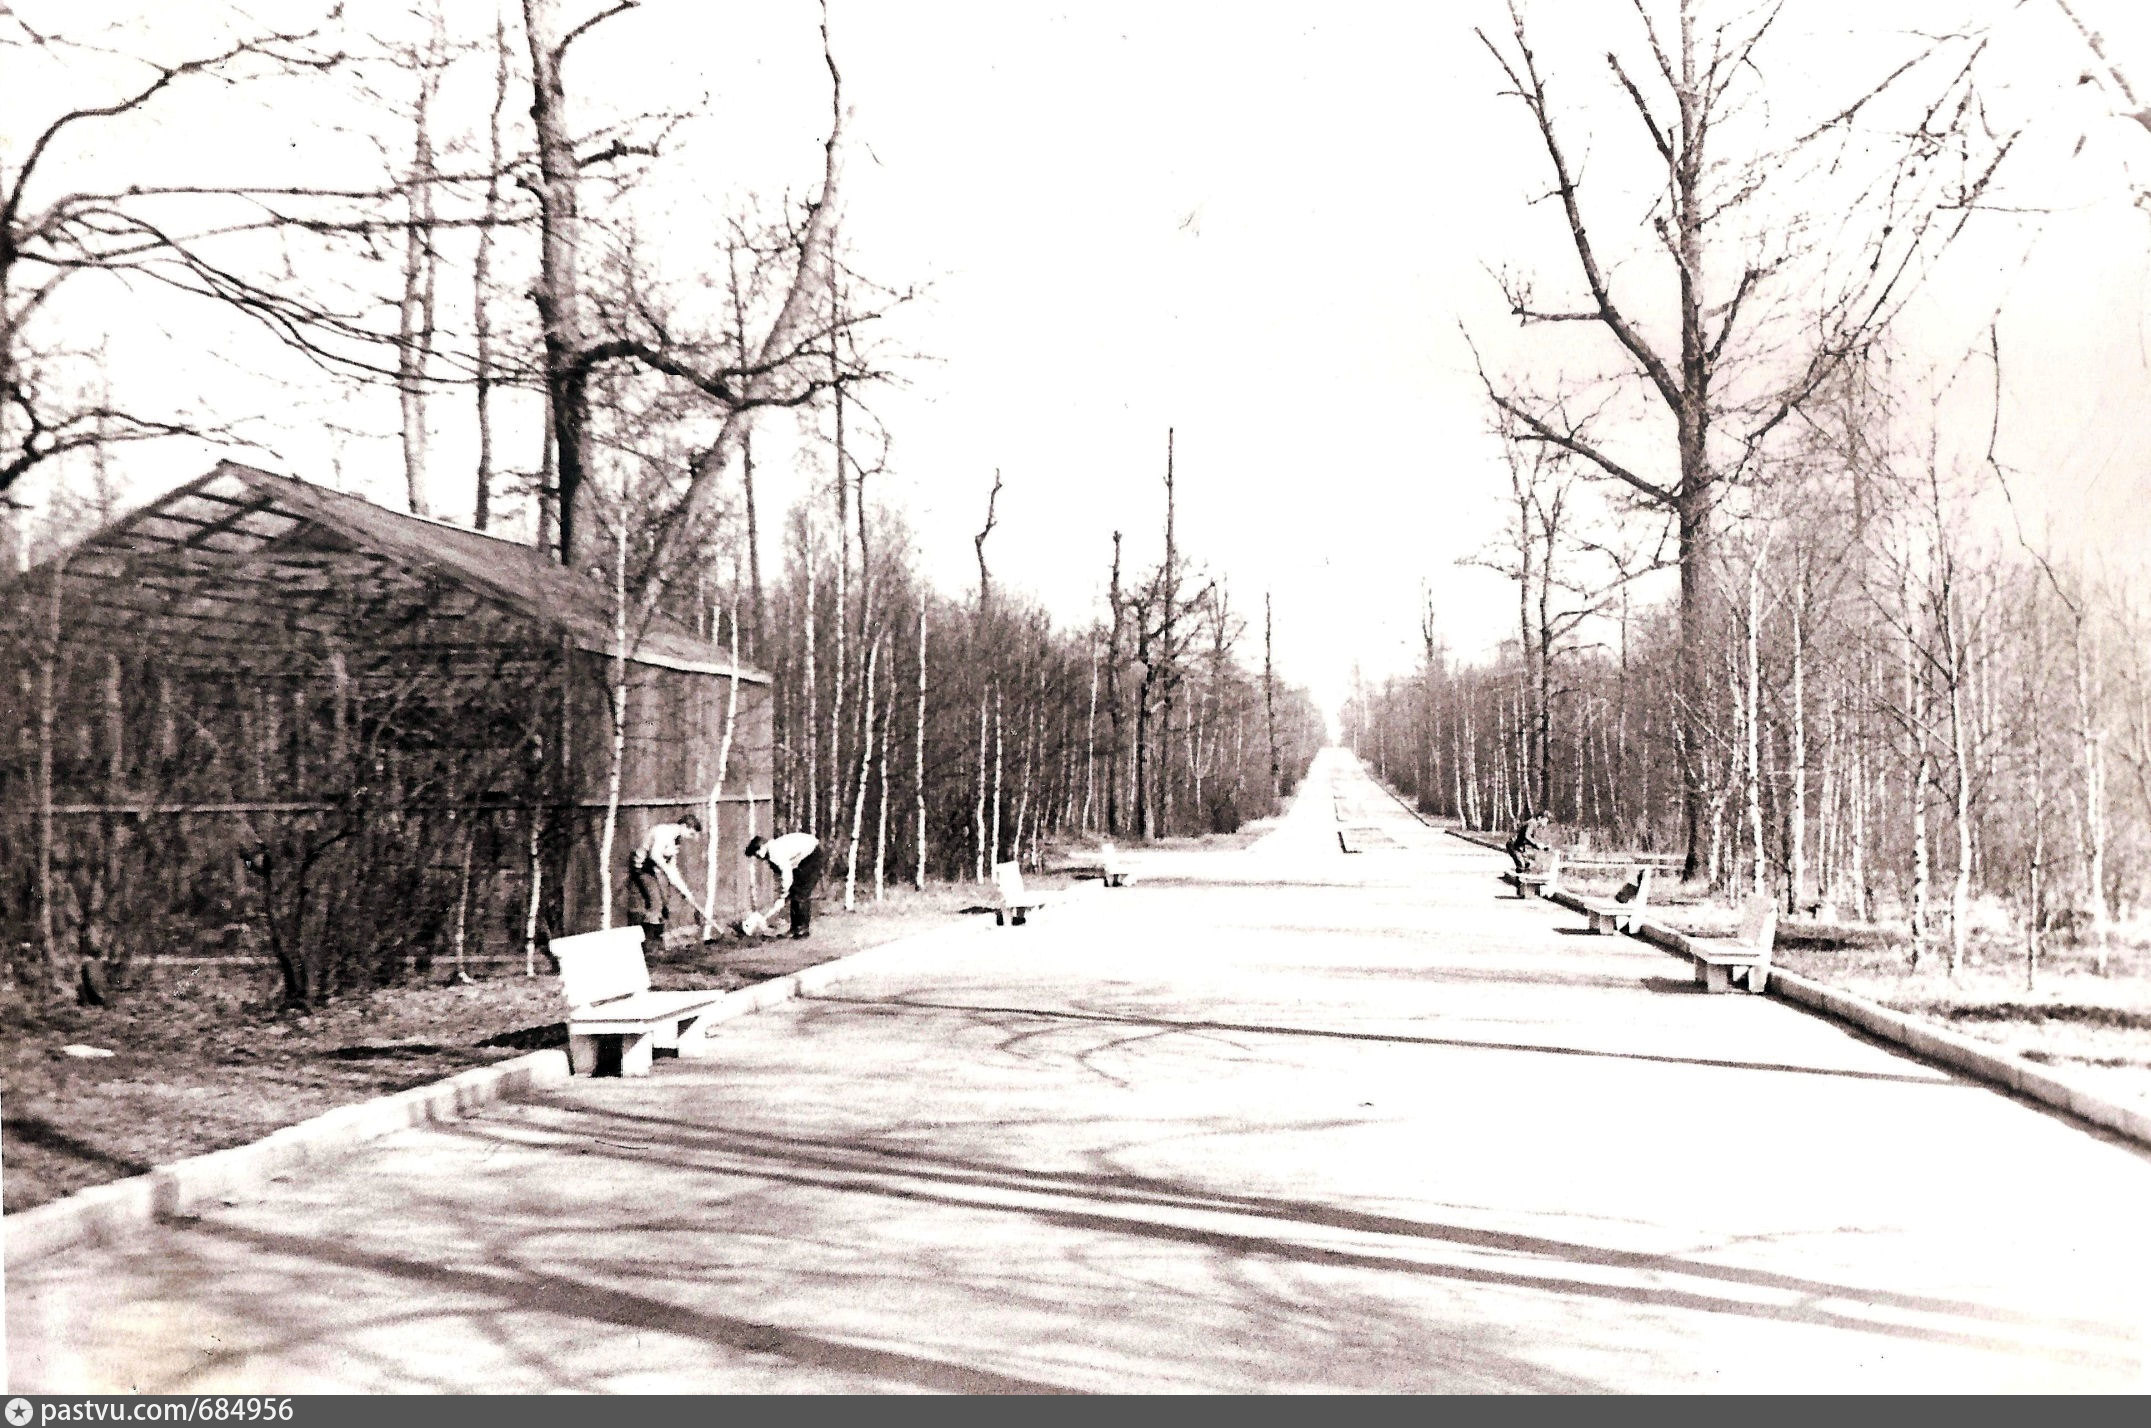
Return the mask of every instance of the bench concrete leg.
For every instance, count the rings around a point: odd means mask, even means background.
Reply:
[[[655,1042],[655,1034],[649,1030],[622,1037],[620,1073],[623,1077],[647,1076],[651,1072]]]
[[[1004,910],[996,910],[994,914],[996,926],[1006,926],[1006,915]]]
[[[1769,969],[1766,964],[1753,964],[1747,970],[1747,990],[1753,994],[1764,994],[1767,989]]]
[[[1728,968],[1721,964],[1706,962],[1697,962],[1697,980],[1704,986],[1706,993],[1723,993],[1730,990],[1731,983]]]
[[[1608,915],[1593,912],[1588,915],[1590,930],[1593,934],[1606,934],[1613,930],[1612,920]]]
[[[599,1053],[599,1039],[596,1035],[580,1034],[571,1034],[569,1040],[569,1053],[572,1075],[590,1076],[595,1074]]]
[[[710,1054],[707,1033],[708,1022],[705,1016],[697,1015],[682,1029],[678,1031],[676,1039],[676,1054],[683,1059],[698,1059]]]

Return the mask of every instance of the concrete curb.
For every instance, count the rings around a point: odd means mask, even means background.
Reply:
[[[1768,995],[1843,1021],[1928,1061],[1967,1074],[2151,1148],[2151,1113],[2122,1105],[2051,1070],[1944,1027],[1773,965],[1768,978]],[[1688,952],[1688,935],[1658,923],[1642,920],[1633,936],[1681,956]],[[1574,911],[1583,911],[1582,900],[1572,892],[1554,891],[1546,898]]]
[[[1773,967],[1769,980],[1772,995],[1820,1011],[1857,1026],[1882,1039],[1905,1046],[1922,1057],[1992,1083],[2151,1148],[2151,1114],[2118,1103],[2055,1072],[1932,1023],[1890,1009],[1834,987]]]
[[[6,1264],[11,1267],[84,1243],[103,1243],[156,1220],[185,1215],[202,1206],[249,1190],[276,1176],[338,1158],[364,1142],[405,1127],[455,1119],[494,1101],[568,1079],[566,1052],[554,1048],[463,1072],[432,1084],[342,1107],[275,1131],[259,1141],[184,1159],[119,1182],[91,1187],[62,1199],[0,1218]]]
[[[177,1161],[125,1180],[92,1187],[47,1204],[0,1217],[5,1265],[11,1268],[79,1245],[108,1243],[130,1231],[256,1190],[277,1176],[334,1161],[371,1140],[403,1128],[457,1119],[489,1104],[571,1079],[566,1051],[552,1048],[464,1072],[431,1084],[339,1108],[273,1132],[258,1141]],[[926,930],[725,994],[707,1017],[714,1024],[773,1007],[867,972],[882,970],[921,949],[919,944],[978,935],[984,928],[958,924]],[[1103,883],[1088,881],[1055,896],[1056,903],[1079,898]]]

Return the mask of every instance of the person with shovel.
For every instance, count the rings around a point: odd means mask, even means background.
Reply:
[[[690,812],[677,821],[654,824],[638,844],[629,861],[630,909],[643,928],[646,955],[663,952],[668,899],[666,883],[708,922],[708,911],[699,905],[683,880],[676,862],[682,840],[700,836],[703,830],[699,816]]]
[[[810,935],[813,893],[823,869],[823,851],[817,836],[804,832],[797,832],[766,840],[759,836],[751,838],[745,849],[745,857],[759,857],[770,864],[780,878],[781,890],[778,901],[788,905],[790,937],[803,939]],[[761,921],[766,923],[768,914],[762,914]],[[774,902],[768,912],[775,913]]]

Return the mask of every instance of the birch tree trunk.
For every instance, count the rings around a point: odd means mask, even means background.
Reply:
[[[1953,763],[1955,770],[1953,811],[1956,828],[1956,861],[1951,893],[1951,935],[1947,971],[1954,978],[1964,963],[1969,923],[1969,898],[1973,859],[1972,774],[1964,687],[1968,661],[1963,646],[1965,633],[1954,590],[1945,595],[1943,616],[1947,627],[1943,649],[1949,661],[1949,706]]]
[[[526,960],[526,977],[536,977],[536,948],[542,899],[543,878],[541,813],[534,809],[530,812],[527,845],[529,876],[529,891],[526,907],[524,933]]]
[[[1452,720],[1450,726],[1454,748],[1451,761],[1451,768],[1454,784],[1453,798],[1456,815],[1467,830],[1475,827],[1466,793],[1464,743],[1469,727],[1469,711],[1467,705],[1463,721]]]
[[[2095,947],[2095,969],[2100,976],[2107,975],[2109,962],[2108,910],[2105,887],[2106,818],[2104,794],[2103,742],[2094,711],[2090,661],[2085,646],[2086,612],[2077,610],[2074,643],[2074,673],[2084,776],[2083,845],[2086,878]]]
[[[1120,779],[1124,740],[1124,702],[1120,676],[1120,667],[1125,609],[1121,588],[1121,531],[1113,532],[1113,553],[1108,592],[1111,620],[1105,664],[1109,736],[1106,777],[1105,832],[1117,836],[1121,831],[1123,804]]]
[[[1912,830],[1912,885],[1909,918],[1911,938],[1910,964],[1916,969],[1923,954],[1928,933],[1928,913],[1930,894],[1930,868],[1927,820],[1928,751],[1924,725],[1926,716],[1922,686],[1918,671],[1914,618],[1908,587],[1900,590],[1906,623],[1903,651],[1904,700],[1910,745],[1907,770]]]
[[[459,985],[471,981],[467,970],[466,951],[473,882],[473,868],[477,833],[475,816],[463,832],[456,923],[453,938],[454,979]]]
[[[438,3],[431,6],[429,35],[423,53],[413,54],[419,82],[413,113],[413,161],[405,187],[406,247],[399,317],[397,385],[402,417],[402,439],[408,507],[414,515],[431,515],[426,488],[427,406],[429,371],[435,339],[439,262],[434,240],[436,221],[435,185],[436,173],[432,132],[432,109],[439,90],[446,40],[444,13]]]
[[[1265,617],[1264,634],[1264,698],[1268,737],[1271,798],[1273,808],[1282,799],[1281,760],[1276,720],[1274,680],[1272,600],[1270,592],[1266,591],[1264,602]]]
[[[993,690],[993,764],[992,769],[991,832],[987,862],[989,870],[1000,861],[1001,839],[1003,756],[1003,702],[1000,688],[997,682]]]
[[[888,688],[878,740],[879,762],[877,811],[877,836],[875,866],[875,901],[880,902],[885,899],[889,823],[889,737],[897,691],[894,645],[892,638],[892,658],[888,671]]]
[[[1789,911],[1796,913],[1806,904],[1808,876],[1807,859],[1807,746],[1804,642],[1806,629],[1797,595],[1790,607],[1791,704],[1789,737],[1790,747],[1791,802],[1788,810],[1790,851],[1788,870],[1789,890]],[[1828,806],[1828,776],[1825,772],[1824,807]]]
[[[842,748],[843,714],[847,673],[846,646],[848,612],[849,554],[848,483],[844,467],[844,405],[841,388],[834,393],[838,556],[836,575],[831,668],[832,686],[829,729],[829,816],[833,828],[840,825],[843,804],[842,791],[844,765]],[[832,325],[831,364],[835,367],[835,339]],[[832,288],[831,296],[833,312],[836,296]],[[847,911],[851,907],[847,888]]]
[[[1767,865],[1761,797],[1760,740],[1760,623],[1761,619],[1760,576],[1764,552],[1758,549],[1750,565],[1747,600],[1747,624],[1745,644],[1745,688],[1742,708],[1745,741],[1743,774],[1745,807],[1752,850],[1750,894],[1762,897],[1767,888]]]
[[[707,800],[704,915],[703,927],[705,939],[714,931],[713,919],[716,902],[717,867],[717,840],[719,835],[721,798],[728,775],[729,760],[735,738],[739,685],[740,635],[736,597],[730,613],[730,632],[729,655],[731,664],[725,718],[720,740],[715,779]]]
[[[1038,721],[1037,705],[1034,703],[1031,720],[1026,730],[1018,786],[1019,792],[1010,857],[1021,864],[1027,823],[1032,809],[1032,788]],[[1044,678],[1041,674],[1041,696]]]
[[[49,985],[55,989],[66,984],[60,970],[53,867],[55,850],[55,761],[54,754],[58,669],[62,657],[61,620],[66,559],[63,554],[50,568],[46,635],[39,679],[37,776],[38,780],[37,873],[40,945]]]
[[[804,728],[807,771],[803,828],[812,834],[818,830],[816,806],[819,792],[818,729],[815,628],[816,624],[816,573],[813,560],[813,542],[811,528],[803,533],[803,555],[806,595],[803,617],[803,700],[805,709]]]
[[[2029,857],[2025,943],[2025,991],[2035,991],[2040,952],[2043,855],[2047,803],[2045,753],[2045,716],[2037,692],[2036,674],[2028,665],[2024,673],[2031,726],[2033,764],[2032,773],[2033,833]]]
[[[845,887],[845,909],[855,911],[858,857],[862,836],[866,793],[871,763],[871,731],[873,726],[875,691],[879,644],[877,639],[869,648],[865,669],[862,732],[860,743],[858,775],[853,803],[848,845]]]
[[[612,716],[612,735],[607,781],[607,799],[599,853],[601,928],[609,930],[613,925],[613,888],[611,870],[622,788],[628,707],[627,590],[627,542],[624,528],[618,532],[615,544],[614,678],[608,695]]]
[[[1079,831],[1087,835],[1092,829],[1093,804],[1096,786],[1096,722],[1099,680],[1099,658],[1094,635],[1091,645],[1089,700],[1086,728],[1085,753],[1085,788],[1079,827]]]
[[[987,878],[986,818],[988,731],[988,691],[982,687],[980,693],[978,758],[973,821],[974,843],[974,882],[984,883]]]
[[[1178,652],[1175,644],[1178,578],[1176,534],[1175,430],[1169,427],[1167,461],[1165,476],[1166,500],[1163,577],[1161,582],[1162,614],[1160,644],[1162,659],[1169,665],[1163,682],[1159,750],[1156,762],[1155,833],[1169,833],[1171,812],[1170,751]]]
[[[494,364],[489,294],[494,230],[500,216],[500,183],[503,170],[502,116],[511,79],[504,14],[496,9],[495,43],[495,91],[488,122],[489,160],[482,221],[477,236],[473,270],[474,395],[478,444],[473,523],[476,530],[488,530],[491,517],[491,490],[494,466],[491,416]]]
[[[925,888],[928,853],[925,749],[925,736],[928,651],[925,602],[922,595],[918,619],[918,673],[914,739],[914,774],[916,821],[916,856],[914,876],[915,890],[923,892]]]

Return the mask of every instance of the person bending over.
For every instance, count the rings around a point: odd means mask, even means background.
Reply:
[[[813,893],[823,869],[823,851],[818,838],[807,832],[796,832],[767,840],[757,836],[746,845],[745,854],[750,858],[759,857],[770,864],[780,878],[782,898],[787,905],[790,933],[793,938],[807,938],[810,934]]]
[[[1544,811],[1527,811],[1505,847],[1518,874],[1534,870],[1538,863],[1538,854],[1551,851],[1553,847],[1542,838],[1549,820]]]
[[[662,950],[668,904],[667,883],[692,907],[697,906],[679,871],[677,860],[682,840],[700,836],[703,827],[698,816],[689,812],[677,822],[656,823],[643,837],[629,860],[630,905],[634,916],[643,927],[646,952]]]

